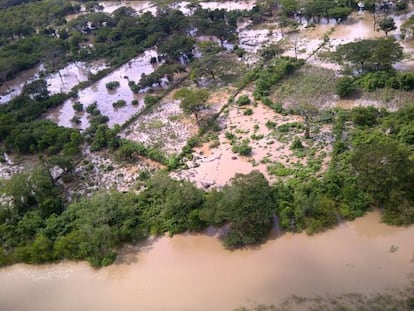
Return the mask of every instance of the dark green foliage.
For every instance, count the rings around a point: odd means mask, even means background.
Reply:
[[[349,159],[351,166],[351,171],[358,177],[357,184],[372,197],[380,208],[384,202],[392,202],[393,196],[400,197],[405,197],[412,194],[412,190],[414,186],[414,163],[410,158],[410,152],[403,146],[385,136],[372,136],[368,141],[358,144],[353,151]],[[401,202],[401,198],[397,201]]]
[[[385,32],[386,36],[388,35],[388,31],[389,32],[397,29],[394,19],[391,17],[387,17],[381,20],[380,20],[378,24],[381,30]]]
[[[96,151],[100,150],[104,148],[108,148],[111,150],[117,149],[120,145],[120,137],[116,134],[118,134],[118,130],[116,127],[112,129],[108,128],[107,124],[103,124],[96,119],[100,119],[100,117],[96,117],[91,120],[91,125],[85,132],[86,140],[90,143],[91,151]],[[107,122],[107,116],[100,116],[105,119],[101,120]]]
[[[248,95],[241,95],[236,101],[236,102],[239,106],[246,105],[250,104],[251,102],[250,97],[249,99]]]
[[[256,88],[254,92],[254,98],[259,99],[270,94],[271,87],[298,68],[304,64],[304,60],[297,60],[293,58],[285,57],[280,57],[275,59],[264,68],[263,70],[258,73],[258,77],[256,83]]]
[[[363,127],[371,127],[377,124],[377,119],[380,114],[378,110],[374,107],[371,106],[367,107],[356,107],[352,109],[351,113],[351,117],[353,122],[356,126]]]
[[[126,106],[126,101],[124,100],[118,100],[118,101],[113,103],[112,106],[115,108],[120,108]]]
[[[144,216],[146,224],[149,226],[151,234],[159,234],[165,232],[172,234],[180,233],[186,231],[191,227],[194,220],[194,213],[192,219],[189,217],[192,211],[200,208],[203,202],[202,192],[189,182],[174,180],[161,172],[148,181],[146,190],[139,195],[140,203],[144,209]]]
[[[206,108],[206,102],[209,96],[209,92],[204,89],[195,89],[183,88],[174,93],[174,99],[180,99],[181,101],[180,106],[183,111],[187,114],[194,114],[197,124],[200,125],[200,112]]]
[[[200,213],[200,217],[209,223],[218,224],[229,224],[229,229],[223,240],[225,246],[229,248],[234,248],[263,242],[267,237],[273,224],[273,217],[274,205],[269,184],[262,174],[257,171],[254,171],[246,175],[238,174],[232,179],[230,186],[225,186],[221,192],[211,192],[207,198],[206,207]]]
[[[290,149],[294,150],[295,149],[304,149],[304,146],[303,146],[301,141],[299,137],[295,137],[290,147]]]
[[[97,103],[95,102],[91,104],[86,107],[86,112],[90,114],[97,114],[93,112],[97,109]]]
[[[23,173],[14,175],[10,180],[5,183],[2,191],[13,198],[14,208],[19,215],[22,215],[30,209],[36,209],[41,217],[45,218],[54,213],[60,213],[62,209],[62,203],[58,197],[56,197],[57,193],[57,189],[48,170],[44,167],[39,167],[29,173]]]
[[[47,88],[47,83],[45,80],[41,79],[37,79],[29,83],[25,83],[22,90],[22,94],[26,96],[28,96],[36,100],[40,100],[47,99],[49,96],[49,92]]]
[[[107,89],[113,91],[111,90],[116,90],[120,85],[121,84],[117,81],[113,81],[106,83],[106,87]]]
[[[303,123],[293,122],[289,123],[286,123],[279,126],[277,128],[279,132],[287,133],[292,128],[303,129],[304,127]]]
[[[392,38],[383,38],[379,39],[367,39],[349,43],[338,46],[334,55],[334,59],[338,61],[338,63],[349,66],[363,73],[371,71],[388,70],[392,68],[392,65],[402,59],[403,54],[401,45]]]
[[[270,120],[266,121],[266,124],[265,124],[268,129],[275,129],[276,127],[276,123]]]
[[[33,67],[43,61],[56,63],[60,61],[65,53],[66,47],[63,40],[39,35],[34,35],[9,44],[4,47],[0,50],[0,84],[6,80],[9,80],[16,76],[17,73]]]
[[[327,195],[323,193],[320,182],[316,180],[312,180],[308,182],[304,182],[300,185],[296,185],[293,189],[291,187],[281,184],[277,184],[274,189],[276,198],[279,198],[277,202],[277,207],[280,224],[284,229],[295,231],[301,231],[305,229],[310,234],[321,231],[336,224],[338,220],[337,221],[336,202]]]
[[[12,129],[8,135],[5,141],[7,147],[12,150],[19,153],[26,154],[44,152],[50,155],[56,154],[62,151],[65,147],[67,145],[72,143],[72,135],[78,132],[75,130],[58,126],[52,122],[44,120],[40,120],[29,123],[23,123],[19,124]]]
[[[343,78],[339,78],[336,82],[335,89],[336,87],[336,94],[341,98],[345,98],[352,94],[355,90],[356,89],[354,83],[353,79],[349,77],[341,77]]]
[[[137,205],[137,199],[135,195],[131,194],[124,194],[113,192],[107,193],[99,193],[95,195],[90,199],[84,199],[78,202],[71,204],[65,212],[60,217],[66,225],[62,228],[59,237],[55,236],[54,250],[57,258],[80,259],[87,259],[93,266],[102,266],[112,263],[116,256],[114,250],[123,243],[137,241],[145,237],[147,233],[142,223],[142,219],[141,212]]]
[[[80,117],[75,115],[75,117],[74,115],[71,119],[71,122],[75,124],[80,124],[81,122],[81,121]]]
[[[163,164],[167,164],[168,160],[164,154],[161,150],[155,148],[147,147],[141,143],[137,143],[126,140],[121,140],[119,148],[116,153],[117,157],[122,160],[129,161],[133,160],[135,156],[142,156],[146,157]]]
[[[371,72],[364,75],[357,79],[356,83],[364,89],[368,91],[374,91],[380,88],[387,88],[400,89],[404,90],[409,91],[414,89],[414,74],[411,72],[384,71],[378,71],[376,72]]]
[[[166,77],[169,82],[173,81],[173,76],[175,73],[186,72],[185,67],[179,64],[163,64],[155,70],[155,71],[148,75],[143,74],[139,83],[136,87],[132,87],[133,91],[137,94],[141,89],[150,88],[156,85],[161,87],[163,82]]]
[[[79,102],[77,102],[72,105],[72,106],[74,110],[74,111],[79,112],[83,111],[83,104]]]
[[[253,110],[249,108],[247,109],[242,113],[245,115],[252,115],[253,114]]]
[[[252,151],[252,149],[250,145],[249,145],[247,141],[243,141],[242,143],[234,143],[232,147],[232,151],[235,153],[237,153],[243,156],[250,156]]]

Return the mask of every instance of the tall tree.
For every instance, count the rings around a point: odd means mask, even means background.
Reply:
[[[175,93],[174,96],[175,99],[180,99],[181,101],[180,107],[182,108],[185,113],[189,114],[193,114],[196,119],[197,124],[200,125],[200,115],[199,117],[200,112],[206,108],[206,102],[209,96],[208,90],[203,89],[196,89],[182,88]]]
[[[403,54],[401,45],[392,38],[383,38],[379,39],[367,39],[338,46],[337,50],[334,54],[334,58],[338,63],[350,66],[355,69],[360,69],[361,72],[386,69],[391,67],[395,63],[402,59]]]

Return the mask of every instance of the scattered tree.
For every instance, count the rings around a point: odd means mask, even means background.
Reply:
[[[175,99],[180,99],[181,101],[180,107],[182,108],[185,113],[189,114],[193,114],[195,118],[198,125],[200,125],[200,112],[206,108],[206,102],[209,96],[208,90],[202,89],[196,89],[182,88],[175,93],[174,96]]]

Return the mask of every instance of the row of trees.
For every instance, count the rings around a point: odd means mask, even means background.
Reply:
[[[341,97],[346,97],[354,92],[356,88],[361,88],[364,90],[373,91],[379,88],[391,88],[409,91],[414,89],[414,75],[410,72],[401,72],[396,70],[393,66],[403,58],[403,48],[394,38],[382,38],[380,39],[366,39],[341,45],[329,56],[334,61],[343,66],[344,77],[337,80],[336,87],[336,93]]]

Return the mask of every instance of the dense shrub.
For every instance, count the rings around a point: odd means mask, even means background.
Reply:
[[[117,81],[113,81],[106,83],[106,87],[107,89],[113,91],[111,90],[116,90],[120,85],[121,84]]]
[[[236,101],[237,105],[241,106],[243,105],[247,105],[251,103],[251,101],[249,97],[247,96],[249,95],[241,95]]]
[[[339,78],[336,83],[336,94],[341,98],[345,98],[352,94],[355,90],[355,87],[353,79],[349,77],[341,77],[343,78]]]

